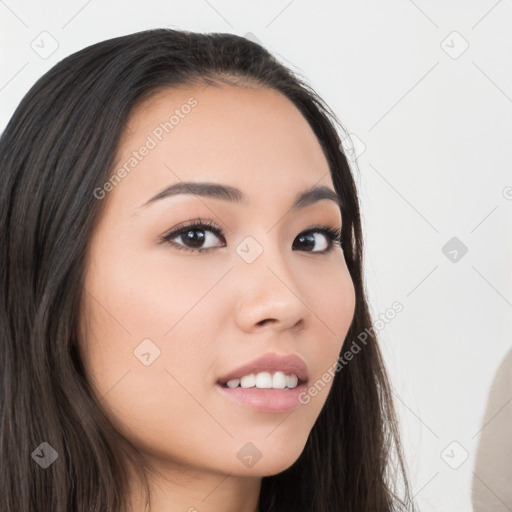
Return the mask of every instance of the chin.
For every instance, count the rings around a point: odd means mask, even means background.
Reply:
[[[275,475],[286,470],[294,464],[300,456],[304,448],[307,439],[291,439],[285,440],[276,435],[274,440],[272,433],[268,438],[260,441],[247,441],[237,448],[236,454],[237,460],[235,465],[229,468],[229,472],[243,476],[257,476],[261,477]]]

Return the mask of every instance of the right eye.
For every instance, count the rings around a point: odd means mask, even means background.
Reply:
[[[179,250],[183,250],[191,252],[206,252],[216,247],[202,247],[206,242],[211,242],[214,237],[225,239],[224,233],[220,227],[210,221],[202,221],[200,218],[187,222],[175,228],[170,232],[166,234],[162,237],[162,241],[169,243],[174,246]],[[207,236],[206,232],[214,233],[214,235]],[[181,240],[182,243],[173,240],[177,238]]]

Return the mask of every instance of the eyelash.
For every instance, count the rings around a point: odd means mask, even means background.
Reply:
[[[160,243],[170,243],[179,250],[195,253],[206,253],[219,247],[212,247],[205,249],[194,249],[188,248],[180,244],[177,244],[172,240],[178,236],[194,230],[211,231],[218,237],[225,239],[224,233],[221,228],[211,221],[202,220],[201,218],[197,218],[180,225],[161,237]],[[342,248],[341,229],[327,226],[316,225],[300,233],[297,237],[312,233],[321,233],[327,236],[329,247],[321,251],[303,251],[315,254],[320,254],[325,255],[331,252],[336,245]]]

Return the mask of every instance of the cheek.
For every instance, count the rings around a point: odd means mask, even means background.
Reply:
[[[318,311],[321,311],[323,316],[320,320],[324,320],[326,327],[330,327],[330,330],[339,333],[345,330],[347,322],[350,323],[353,317],[355,305],[355,292],[353,283],[348,270],[344,264],[334,268],[329,272],[325,272],[322,278],[322,285],[311,286],[310,293],[317,305]]]
[[[111,327],[124,338],[128,332],[132,342],[148,338],[168,338],[183,319],[192,315],[197,315],[198,307],[210,290],[228,268],[216,268],[210,263],[206,266],[204,260],[194,256],[170,257],[169,252],[173,250],[164,246],[152,251],[129,248],[122,252],[122,258],[105,256],[89,269],[88,289],[93,297],[97,299],[97,306],[105,311],[99,313]]]
[[[224,294],[218,292],[214,287],[231,266],[225,265],[220,268],[205,267],[198,257],[169,257],[168,249],[142,253],[128,247],[122,253],[122,257],[117,259],[106,244],[96,248],[95,257],[88,269],[86,282],[87,324],[84,335],[86,346],[84,359],[101,397],[114,386],[119,394],[121,388],[130,390],[126,398],[127,403],[135,406],[134,396],[130,396],[130,392],[145,393],[148,407],[159,410],[158,401],[170,403],[168,393],[180,389],[178,382],[193,388],[199,380],[196,376],[207,373],[211,364],[205,354],[209,354],[212,332],[216,325],[225,321],[218,314]],[[174,395],[173,401],[183,395],[179,393]],[[197,374],[191,374],[193,368]]]
[[[329,347],[330,352],[335,351],[335,357],[341,349],[344,339],[352,321],[355,309],[355,289],[349,272],[343,259],[342,263],[337,259],[327,268],[323,268],[309,278],[304,285],[304,291],[308,306],[312,313],[312,323],[318,325],[318,329],[324,329],[326,335],[325,339],[326,343],[321,346]]]
[[[355,313],[355,289],[349,272],[344,261],[340,264],[339,260],[335,260],[329,269],[324,268],[310,281],[304,283],[309,308],[312,313],[311,318],[312,325],[311,334],[307,339],[316,344],[313,351],[310,346],[306,348],[315,369],[314,375],[310,375],[307,392],[303,403],[307,403],[310,415],[316,418],[324,405],[337,374],[336,365]]]
[[[174,455],[184,460],[197,449],[197,440],[205,437],[212,426],[199,404],[204,400],[206,379],[209,374],[211,363],[208,326],[220,321],[213,308],[222,300],[221,295],[207,293],[226,271],[211,272],[207,275],[189,272],[191,265],[173,265],[171,272],[169,266],[157,261],[144,261],[125,252],[127,256],[120,260],[105,259],[100,266],[91,266],[87,281],[88,323],[85,334],[85,357],[87,370],[102,406],[118,429],[150,453]]]

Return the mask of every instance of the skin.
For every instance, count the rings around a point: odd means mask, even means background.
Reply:
[[[121,166],[163,120],[193,96],[198,103],[127,176],[102,198],[104,210],[90,241],[86,272],[84,362],[89,379],[104,409],[119,430],[140,448],[162,473],[151,481],[154,512],[174,510],[208,512],[257,512],[262,477],[284,471],[296,461],[325,402],[332,381],[306,405],[299,405],[290,413],[263,413],[235,403],[221,395],[215,387],[217,378],[267,352],[299,355],[307,364],[310,384],[316,382],[336,361],[354,314],[355,294],[342,249],[336,244],[328,254],[317,253],[328,246],[329,238],[316,230],[314,249],[297,241],[298,235],[315,224],[341,228],[342,217],[337,203],[325,199],[292,214],[288,211],[296,194],[317,184],[334,189],[327,161],[311,128],[293,104],[275,89],[224,86],[165,89],[135,109],[118,151],[114,170]],[[170,243],[160,244],[158,238],[183,222],[199,217],[212,221],[225,232],[224,240],[208,230],[204,246],[214,248],[205,253],[183,252]],[[143,204],[166,187],[181,181],[209,181],[238,187],[249,199],[245,206],[218,198],[180,195]],[[235,247],[250,235],[264,248],[262,254],[250,265],[237,254]],[[144,365],[133,353],[144,339],[150,339],[161,353],[149,366]],[[236,454],[249,441],[263,454],[256,464],[247,468]],[[134,512],[145,510],[140,487],[133,481],[131,496]],[[183,236],[174,238],[175,244],[187,247]],[[304,250],[291,250],[294,239]]]

